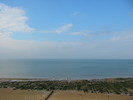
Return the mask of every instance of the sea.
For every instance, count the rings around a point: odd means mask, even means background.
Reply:
[[[92,59],[21,59],[3,60],[1,58],[0,63],[0,78],[41,78],[54,80],[55,79],[60,80],[68,79],[94,79],[113,78],[133,78],[133,58],[132,60],[126,59],[127,60],[121,59],[123,60],[117,59],[118,60],[107,59],[109,60],[101,59],[103,60],[95,59],[96,60]]]

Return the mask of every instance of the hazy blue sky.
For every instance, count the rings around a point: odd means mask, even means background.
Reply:
[[[0,58],[40,58],[57,59],[55,58],[64,59],[72,58],[75,59],[133,59],[133,0],[0,0]]]

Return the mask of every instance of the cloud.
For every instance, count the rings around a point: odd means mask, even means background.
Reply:
[[[76,16],[80,14],[80,12],[76,12],[72,13],[72,16]]]
[[[79,31],[71,32],[67,33],[70,35],[79,36],[90,37],[88,38],[92,37],[93,39],[93,37],[104,36],[111,34],[115,34],[113,32],[111,33],[112,32],[99,31],[93,31],[85,30],[83,31]]]
[[[124,32],[116,32],[112,33],[115,35],[112,37],[111,37],[110,41],[114,42],[125,41],[130,41],[133,40],[133,31],[128,31]],[[133,42],[133,41],[132,41],[132,42]]]
[[[132,50],[133,52],[133,31],[127,32],[100,32],[84,31],[80,31],[70,32],[68,31],[72,28],[73,24],[67,24],[56,29],[43,31],[43,33],[62,34],[75,35],[82,36],[97,37],[101,36],[110,35],[110,38],[107,40],[104,39],[95,41],[83,42],[70,42],[71,40],[68,42],[49,42],[45,41],[40,42],[29,40],[14,40],[9,36],[15,32],[31,32],[35,29],[32,28],[26,23],[28,19],[29,18],[25,16],[25,11],[20,8],[16,7],[12,7],[2,4],[0,4],[0,58],[46,58],[48,59],[65,58],[94,59],[99,59],[99,58],[103,59],[110,58],[110,59],[117,58],[132,58],[133,60]],[[77,16],[76,12],[74,15]]]
[[[60,34],[68,31],[73,25],[74,24],[67,24],[65,25],[58,28],[59,29],[49,30],[43,31],[43,33],[47,33]]]
[[[76,35],[85,36],[89,37],[92,36],[91,31],[81,31],[79,32],[71,32],[67,34],[72,35]]]
[[[0,31],[0,39],[5,38],[9,38],[11,34],[11,32]]]
[[[129,40],[123,40],[114,42],[107,40],[91,42],[83,43],[85,42],[40,42],[28,40],[21,40],[5,39],[1,39],[0,42],[0,58],[36,58],[55,59],[69,58],[76,59],[76,58],[83,59],[107,59],[105,58],[112,59],[120,59],[132,58],[133,60],[132,50],[133,52],[133,45],[132,47],[133,42],[131,42],[131,38],[129,42]]]
[[[98,31],[100,32],[88,31],[81,31],[79,32],[71,32],[67,34],[72,35],[73,35],[77,36],[75,35],[79,36],[90,37],[88,38],[92,37],[90,38],[100,37],[98,38],[102,37],[106,37],[105,38],[103,38],[107,40],[110,36],[110,39],[109,40],[113,42],[124,41],[129,40],[133,40],[133,31],[128,31],[116,32],[112,32],[100,31],[102,32]]]
[[[13,32],[30,32],[34,30],[34,29],[29,26],[28,25],[27,23],[26,23],[28,19],[29,18],[25,16],[25,11],[20,8],[16,7],[11,7],[4,4],[0,3],[0,36],[1,38],[5,37],[9,37]]]
[[[70,35],[79,36],[77,35],[84,36],[91,36],[91,34],[92,36],[91,31],[82,31],[68,32],[71,28],[72,28],[73,24],[67,24],[65,25],[53,30],[48,30],[42,31],[42,33],[46,33],[59,34],[63,34]]]
[[[118,41],[122,38],[118,37],[112,37],[111,40],[113,42]]]

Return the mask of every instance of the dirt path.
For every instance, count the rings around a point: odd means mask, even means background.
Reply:
[[[51,97],[54,92],[55,91],[51,91],[48,95],[49,96],[46,96],[45,100],[47,100]]]

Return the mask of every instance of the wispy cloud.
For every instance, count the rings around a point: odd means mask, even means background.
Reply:
[[[79,31],[71,32],[67,33],[70,35],[81,36],[87,37],[91,37],[104,36],[112,34],[115,34],[113,32],[101,31],[95,31],[83,30],[84,31]]]
[[[68,31],[72,28],[73,24],[67,24],[65,25],[60,27],[56,29],[50,30],[46,30],[41,32],[43,33],[47,33],[58,34],[65,34],[67,35],[80,36],[78,35],[83,36],[87,36],[88,37],[92,35],[91,31],[76,31],[70,32]]]
[[[47,33],[60,34],[68,31],[73,25],[74,24],[67,24],[65,25],[60,27],[56,29],[51,30],[47,30],[43,31],[43,33]]]
[[[90,35],[91,31],[82,31],[78,32],[71,32],[67,34],[72,35],[78,36],[77,35],[90,37],[91,35],[91,33]]]
[[[88,43],[80,42],[40,42],[28,40],[15,40],[11,39],[5,40],[0,40],[0,58],[47,58],[51,59],[64,58],[73,58],[94,59],[103,58],[101,59],[110,58],[110,59],[117,58],[133,58],[133,55],[131,54],[133,50],[133,48],[131,40],[133,41],[131,37],[130,39],[117,41],[115,43],[111,41],[107,40],[92,42],[86,42]]]
[[[114,32],[114,36],[110,38],[112,39],[109,39],[113,42],[125,41],[129,40],[127,41],[131,41],[131,39],[133,43],[133,31],[126,31],[124,32]]]
[[[70,15],[75,16],[76,16],[80,14],[80,12],[75,12]]]
[[[16,7],[11,7],[4,4],[0,3],[0,37],[7,37],[14,32],[30,32],[34,30],[34,29],[29,26],[28,25],[26,22],[28,19],[29,18],[25,16],[25,11],[20,8]]]

